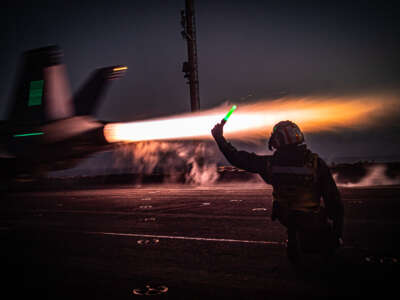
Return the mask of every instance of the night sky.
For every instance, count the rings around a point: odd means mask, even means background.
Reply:
[[[220,104],[227,99],[240,102],[290,95],[337,94],[361,93],[400,90],[400,11],[398,6],[389,1],[204,1],[195,0],[198,44],[201,109],[210,108]],[[94,68],[116,64],[124,64],[130,67],[125,77],[114,83],[95,115],[101,120],[130,120],[190,111],[189,92],[181,71],[182,62],[186,60],[186,42],[181,38],[180,10],[184,8],[184,0],[175,1],[155,0],[144,1],[6,1],[1,10],[1,61],[0,76],[1,100],[0,118],[7,119],[6,110],[19,56],[23,51],[56,43],[63,48],[72,90],[76,90]],[[399,123],[390,127],[379,128],[370,132],[349,132],[312,135],[308,140],[316,151],[322,151],[324,156],[367,156],[398,155],[400,148],[397,141],[400,136]],[[342,144],[351,145],[344,151]]]

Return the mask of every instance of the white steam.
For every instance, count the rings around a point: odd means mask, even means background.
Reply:
[[[364,187],[368,186],[391,185],[396,185],[400,184],[400,179],[399,177],[392,179],[388,177],[385,173],[386,169],[385,166],[381,165],[377,165],[369,168],[366,176],[356,183],[340,183],[337,179],[338,175],[336,174],[333,175],[334,179],[336,182],[338,186],[347,187]]]
[[[149,141],[122,145],[117,149],[114,158],[116,167],[121,168],[129,168],[131,172],[144,175],[155,174],[162,174],[164,183],[184,182],[188,184],[201,185],[211,185],[217,182],[219,178],[217,163],[221,156],[218,149],[215,145],[208,142],[161,142]],[[384,165],[377,165],[369,168],[366,175],[359,182],[353,183],[343,183],[338,181],[338,174],[332,174],[338,186],[345,187],[364,187],[369,186],[392,185],[400,184],[400,177],[392,179],[385,174],[386,168]],[[258,182],[262,181],[258,176],[254,176],[254,182]]]
[[[117,150],[115,160],[117,167],[127,167],[120,164],[127,163],[127,158],[129,158],[131,166],[129,166],[134,173],[141,174],[155,174],[159,173],[164,175],[164,182],[174,182],[178,179],[182,180],[186,183],[200,185],[213,184],[218,180],[219,176],[217,169],[217,161],[218,155],[216,147],[210,147],[207,143],[201,142],[177,142],[173,143],[167,142],[157,142],[152,141],[148,142],[143,142],[124,145]]]

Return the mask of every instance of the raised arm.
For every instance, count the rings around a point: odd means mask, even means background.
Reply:
[[[219,148],[229,162],[234,166],[238,168],[243,169],[250,172],[262,174],[266,174],[267,167],[268,161],[268,156],[259,156],[254,153],[250,153],[245,151],[239,151],[226,140],[223,135],[223,129],[224,123],[221,122],[215,125],[211,132]]]

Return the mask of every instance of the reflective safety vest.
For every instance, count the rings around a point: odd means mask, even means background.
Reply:
[[[284,165],[279,162],[273,161],[270,167],[271,181],[273,188],[273,198],[279,205],[279,207],[308,212],[318,211],[320,206],[320,200],[317,194],[317,178],[318,156],[315,154],[310,154],[306,162],[299,165]]]

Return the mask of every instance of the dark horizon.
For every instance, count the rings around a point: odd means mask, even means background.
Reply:
[[[195,1],[199,60],[200,104],[202,109],[214,107],[229,99],[238,103],[291,95],[362,94],[378,91],[398,91],[400,78],[400,25],[398,4],[376,1],[362,2],[326,1],[316,4],[291,1],[269,2],[251,1],[235,3],[228,1]],[[94,116],[103,120],[130,120],[186,112],[190,110],[189,91],[182,72],[182,63],[187,60],[185,41],[181,38],[180,10],[184,8],[184,0],[178,1],[113,1],[67,2],[57,3],[53,1],[21,1],[6,4],[2,11],[2,44],[0,77],[1,99],[0,119],[7,119],[6,111],[19,57],[23,51],[56,43],[63,48],[72,90],[76,91],[93,69],[114,64],[123,64],[129,67],[126,77],[114,83]],[[400,128],[398,117],[391,124],[363,131],[350,129],[345,132],[311,134],[307,140],[312,148],[326,156],[345,156],[396,155],[399,151]]]

